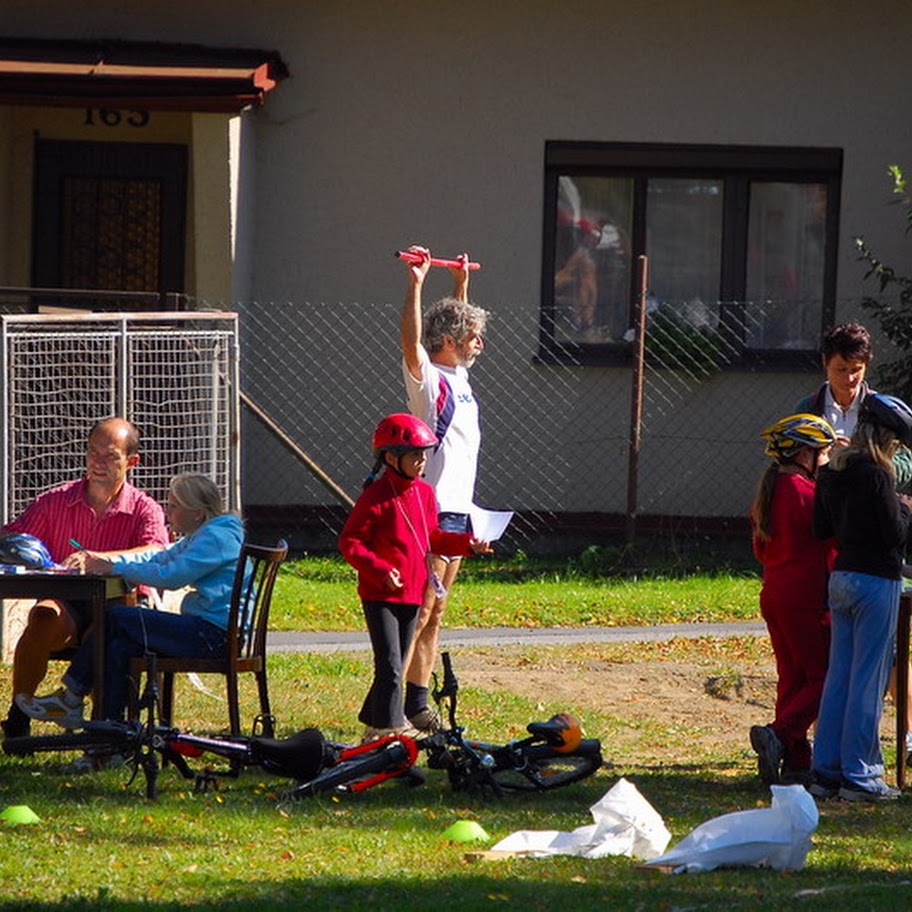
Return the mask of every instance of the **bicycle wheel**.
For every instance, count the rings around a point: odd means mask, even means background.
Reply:
[[[593,774],[602,764],[599,742],[593,739],[585,740],[573,753],[561,753],[544,743],[498,747],[492,745],[488,751],[494,762],[490,768],[478,770],[472,778],[474,784],[479,786],[490,785],[497,789],[508,792],[552,790],[582,780]]]
[[[384,745],[378,750],[365,753],[349,759],[342,759],[335,765],[328,768],[313,779],[294,788],[290,793],[291,798],[307,797],[341,788],[351,788],[359,783],[372,777],[384,774],[398,775],[407,771],[410,765],[408,751],[401,742],[396,741]]]
[[[122,729],[105,728],[101,730],[91,730],[67,731],[59,734],[30,736],[3,739],[3,751],[8,754],[21,756],[41,752],[88,751],[129,754],[137,747],[137,738],[135,734],[126,732]]]

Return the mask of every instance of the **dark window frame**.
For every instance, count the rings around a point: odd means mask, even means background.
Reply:
[[[821,290],[821,335],[835,317],[840,204],[843,152],[840,148],[681,144],[623,143],[585,141],[546,141],[544,155],[543,234],[539,358],[542,362],[605,365],[630,363],[630,346],[617,343],[583,343],[558,340],[555,336],[554,274],[555,270],[558,176],[632,178],[634,182],[634,212],[630,254],[632,262],[645,250],[645,191],[648,178],[709,178],[724,181],[722,260],[720,270],[719,300],[735,307],[746,298],[747,233],[749,221],[748,192],[752,181],[767,181],[826,184],[827,192],[823,286]],[[735,340],[742,355],[735,367],[779,369],[819,369],[818,349],[749,349],[742,340]],[[637,282],[636,268],[631,268],[628,303],[631,322]]]

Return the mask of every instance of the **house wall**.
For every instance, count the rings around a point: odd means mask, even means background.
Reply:
[[[646,0],[633,4],[579,0],[438,3],[268,0],[252,5],[231,0],[126,4],[103,0],[87,4],[47,0],[36,18],[33,4],[7,0],[0,11],[0,28],[8,35],[181,41],[276,49],[292,74],[244,119],[245,179],[238,187],[231,229],[244,241],[227,280],[222,263],[197,254],[193,286],[200,297],[222,300],[226,286],[259,301],[398,302],[403,293],[402,267],[390,256],[395,249],[420,240],[445,255],[467,250],[484,263],[473,279],[473,296],[492,310],[525,308],[533,334],[539,305],[544,141],[550,139],[646,142],[834,146],[844,150],[837,318],[857,316],[859,297],[872,290],[855,258],[851,236],[861,232],[889,262],[908,262],[902,219],[889,203],[888,164],[912,165],[912,120],[906,116],[910,70],[903,0],[820,0],[759,2]],[[724,416],[724,434],[755,448],[757,430],[818,381],[808,374],[722,374],[691,398],[695,414]],[[727,502],[741,509],[761,458],[749,463],[729,458],[713,470]],[[598,447],[580,449],[580,479],[614,470]],[[580,402],[597,395],[607,371],[594,369],[580,380]],[[584,481],[566,496],[567,510],[593,502]],[[22,245],[10,236],[9,275],[22,273]],[[685,510],[694,506],[683,487],[667,494],[667,502]],[[629,404],[624,393],[603,399],[606,411],[625,413]],[[202,196],[196,208],[196,245],[204,242]],[[309,408],[290,388],[285,405],[291,412]],[[627,372],[617,368],[607,386],[625,391]],[[524,367],[532,390],[542,376],[530,362]],[[287,489],[257,494],[266,500],[288,498]],[[215,184],[229,198],[230,177]],[[26,165],[14,154],[16,176]]]
[[[192,115],[157,112],[152,116],[148,127],[140,129],[122,123],[117,126],[104,126],[96,119],[93,125],[88,125],[84,108],[0,107],[0,185],[8,199],[3,218],[0,222],[0,285],[27,286],[31,283],[31,264],[34,163],[34,143],[37,138],[59,140],[129,142],[150,142],[190,144]],[[192,188],[193,176],[191,167],[188,185]],[[227,165],[221,160],[219,167],[224,171]],[[225,195],[220,191],[218,200]],[[193,224],[191,211],[189,224]]]

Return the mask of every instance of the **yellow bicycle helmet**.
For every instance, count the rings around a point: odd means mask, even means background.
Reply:
[[[789,461],[802,447],[810,447],[814,449],[824,449],[833,445],[837,438],[836,432],[824,418],[808,413],[798,413],[783,418],[763,431],[759,436],[767,442],[766,455],[780,461]]]

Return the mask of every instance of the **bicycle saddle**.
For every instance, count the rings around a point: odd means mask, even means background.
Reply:
[[[545,722],[534,722],[528,724],[527,729],[531,735],[542,739],[550,746],[561,752],[569,752],[574,750],[580,745],[582,738],[582,733],[580,725],[576,718],[568,713],[562,712],[556,714]]]
[[[325,738],[319,730],[314,728],[307,728],[283,739],[276,739],[261,737],[252,738],[250,744],[252,758],[264,769],[303,782],[313,779],[323,768],[326,756],[326,745]]]

